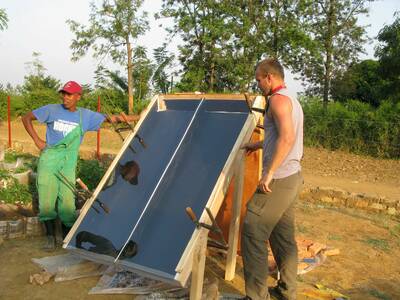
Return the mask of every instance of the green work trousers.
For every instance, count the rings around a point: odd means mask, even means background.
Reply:
[[[278,267],[280,274],[280,279],[277,287],[284,296],[284,299],[296,300],[296,281],[298,260],[297,247],[295,236],[295,203],[299,195],[303,182],[301,171],[285,178],[273,180],[270,185],[272,192],[266,194],[259,192],[255,193],[247,205],[247,212],[243,224],[241,245],[244,269],[245,285],[246,294],[253,300],[264,300],[269,298],[267,283],[268,271],[268,250],[266,242],[269,240],[270,246]]]
[[[76,219],[75,197],[71,189],[61,180],[60,172],[73,184],[75,184],[76,174],[76,169],[78,154],[82,132],[80,124],[64,137],[64,139],[59,142],[55,145],[49,147],[42,151],[39,159],[38,168],[37,186],[39,197],[39,217],[40,221],[54,220],[58,215],[62,223],[68,227],[72,226]],[[56,209],[56,202],[57,204],[57,212]]]

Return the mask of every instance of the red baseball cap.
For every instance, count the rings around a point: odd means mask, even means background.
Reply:
[[[63,87],[63,88],[58,91],[61,92],[65,92],[71,94],[82,94],[82,88],[77,82],[73,81],[68,81]]]

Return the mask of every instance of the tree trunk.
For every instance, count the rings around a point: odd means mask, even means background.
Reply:
[[[210,91],[212,92],[214,91],[215,77],[215,64],[213,61],[211,64],[211,68],[210,83]]]
[[[325,44],[325,52],[326,56],[325,67],[324,81],[323,90],[323,103],[325,110],[328,104],[331,79],[332,60],[333,36],[333,26],[335,22],[334,17],[335,19],[335,10],[334,6],[335,0],[329,0],[329,8],[327,22],[327,34]]]
[[[131,114],[133,113],[134,104],[133,93],[133,88],[132,67],[133,69],[132,62],[132,52],[131,45],[129,39],[129,37],[126,38],[128,62],[127,66],[128,72],[128,113]]]
[[[209,92],[213,92],[214,91],[215,77],[215,68],[214,55],[215,47],[215,43],[214,40],[211,44],[210,59],[211,62],[210,67],[210,77],[209,88]]]

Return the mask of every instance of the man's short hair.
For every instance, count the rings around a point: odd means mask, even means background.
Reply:
[[[278,60],[274,58],[268,58],[259,62],[256,66],[256,70],[259,70],[263,76],[267,76],[267,74],[272,74],[281,78],[282,79],[284,79],[284,70],[282,66]]]

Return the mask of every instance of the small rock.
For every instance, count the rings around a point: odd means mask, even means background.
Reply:
[[[377,210],[381,210],[385,209],[385,206],[381,204],[377,203],[371,203],[373,204],[369,206],[371,207],[369,208]]]
[[[332,197],[324,196],[322,198],[321,196],[321,201],[326,203],[330,203],[333,202],[333,198]]]

